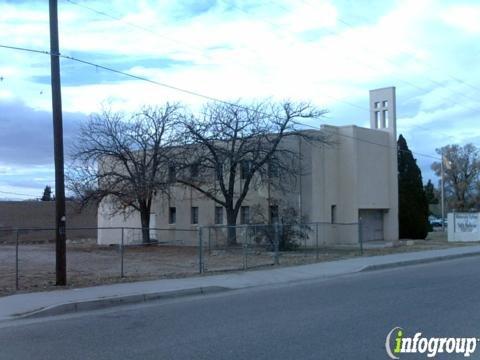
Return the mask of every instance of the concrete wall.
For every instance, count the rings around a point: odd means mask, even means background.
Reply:
[[[0,203],[0,229],[25,228],[55,228],[55,202],[27,201],[6,201]],[[84,208],[80,213],[80,208],[78,204],[71,202],[67,202],[66,206],[67,228],[95,228],[97,225],[97,210],[96,206],[91,206]],[[52,229],[47,231],[36,231],[22,232],[19,240],[26,241],[42,240],[49,241],[55,239],[55,234]],[[89,230],[77,230],[67,232],[67,239],[73,239],[96,238],[96,229]],[[9,242],[13,241],[12,231],[0,231],[0,241],[5,241]]]

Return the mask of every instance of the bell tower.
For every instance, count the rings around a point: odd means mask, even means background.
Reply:
[[[370,128],[382,131],[387,131],[389,135],[388,147],[384,150],[389,152],[389,167],[386,176],[388,176],[389,208],[384,214],[384,239],[388,241],[395,241],[399,239],[398,218],[398,176],[397,143],[396,118],[396,100],[395,87],[388,87],[378,89],[370,90]]]
[[[370,90],[370,127],[373,129],[388,129],[393,135],[396,143],[396,104],[395,87],[388,87],[385,88]]]

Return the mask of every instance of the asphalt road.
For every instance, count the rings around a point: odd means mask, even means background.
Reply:
[[[179,299],[58,317],[21,321],[0,325],[0,359],[143,359],[334,359],[387,359],[385,340],[387,333],[396,326],[402,327],[408,335],[420,331],[426,336],[480,337],[480,256],[463,259],[345,276],[332,279],[299,283],[290,285],[242,290],[213,295]],[[428,358],[424,356],[401,355],[401,359]],[[480,359],[480,342],[478,350],[469,358]],[[464,358],[451,355],[437,358]]]

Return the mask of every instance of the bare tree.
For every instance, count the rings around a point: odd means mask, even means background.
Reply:
[[[165,172],[168,168],[175,134],[174,126],[180,114],[180,105],[167,103],[164,107],[146,107],[139,113],[131,115],[105,110],[101,113],[94,115],[81,128],[77,141],[73,147],[73,159],[74,165],[68,175],[69,188],[85,203],[94,201],[98,203],[104,199],[110,202],[113,206],[113,213],[132,211],[138,211],[140,215],[142,231],[142,239],[145,244],[150,242],[149,228],[150,222],[150,212],[153,198],[156,192],[168,192],[168,182]]]
[[[289,177],[295,178],[301,171],[298,165],[301,156],[298,151],[287,146],[282,146],[287,137],[297,136],[312,142],[326,143],[326,137],[319,132],[301,131],[301,120],[318,118],[326,112],[318,109],[309,104],[288,102],[280,103],[264,102],[250,105],[210,103],[205,106],[200,116],[191,116],[183,121],[186,137],[182,156],[177,157],[181,167],[195,169],[177,177],[177,182],[191,187],[225,208],[228,228],[228,242],[233,245],[236,241],[235,227],[241,206],[251,187],[263,184],[267,181],[281,189]],[[280,174],[282,178],[280,181],[269,181]]]
[[[475,205],[474,203],[479,180],[480,170],[480,153],[474,144],[467,144],[463,146],[457,145],[447,145],[435,151],[443,157],[444,165],[445,186],[446,194],[451,204],[455,209],[460,210],[468,209]],[[441,176],[441,162],[433,162],[432,167],[437,176]]]

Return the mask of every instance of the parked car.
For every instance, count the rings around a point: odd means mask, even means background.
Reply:
[[[442,225],[442,219],[434,216],[429,216],[428,220],[429,220],[430,225],[433,227],[441,227]],[[443,222],[445,227],[447,226],[447,223],[446,218]]]

